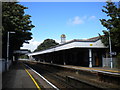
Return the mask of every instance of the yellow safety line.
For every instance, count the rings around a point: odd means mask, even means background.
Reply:
[[[116,71],[110,70],[98,69],[91,68],[81,67],[82,68],[93,70],[98,70],[111,72],[120,73],[120,71]]]
[[[28,71],[26,68],[25,70],[32,80],[38,89],[38,90],[42,90],[41,89],[35,80],[32,76]]]

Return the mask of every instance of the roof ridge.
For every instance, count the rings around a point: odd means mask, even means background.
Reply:
[[[93,37],[86,40],[88,40],[99,39],[101,37],[99,36],[95,36],[97,37]]]

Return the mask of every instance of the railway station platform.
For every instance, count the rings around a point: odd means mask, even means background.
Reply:
[[[120,75],[120,69],[117,68],[109,68],[109,67],[91,67],[91,68],[90,67],[73,66],[73,65],[59,65],[59,64],[47,63],[47,62],[38,62],[38,63],[47,64],[47,65],[58,66],[58,67],[68,68],[68,69],[75,69],[75,70],[85,70],[86,71],[102,72],[102,73],[116,74],[116,75]],[[34,61],[35,62],[35,61]],[[37,62],[37,61],[36,62]]]
[[[37,86],[37,82],[36,81],[30,73],[30,70],[26,67],[25,67],[23,63],[18,62],[17,64],[11,66],[9,70],[3,73],[2,78],[2,89],[4,90],[13,89],[17,90],[15,89],[24,89],[26,90],[31,89],[29,90],[33,89],[37,90],[38,88],[40,90],[40,88],[41,87]]]
[[[2,74],[2,89],[5,90],[10,90],[8,89],[17,90],[17,89],[20,90],[18,89],[23,90],[42,90],[46,88],[52,89],[56,88],[56,87],[52,85],[53,84],[48,81],[40,74],[28,66],[24,63],[20,61],[17,62],[19,63],[10,66],[10,69]]]
[[[18,89],[20,89],[24,90],[22,89],[26,90],[30,89],[31,90],[31,89],[36,90],[41,90],[42,86],[39,81],[39,76],[35,75],[36,74],[22,63],[20,62],[16,63],[18,64],[12,65],[11,64],[10,69],[2,74],[2,89],[5,90],[11,89],[9,90],[14,89],[14,90]]]

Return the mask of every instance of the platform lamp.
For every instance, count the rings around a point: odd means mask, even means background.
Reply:
[[[109,34],[109,44],[110,56],[110,65],[112,69],[113,67],[113,63],[112,56],[112,52],[111,41],[110,32],[108,32]]]
[[[8,70],[8,65],[9,61],[8,63],[9,59],[9,38],[10,34],[14,34],[15,32],[8,31],[7,36],[7,59],[6,66],[6,70]]]

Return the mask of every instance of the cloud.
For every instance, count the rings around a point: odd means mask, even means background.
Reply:
[[[74,24],[82,24],[83,22],[82,18],[81,20],[79,16],[77,16],[75,17],[74,18],[72,22]]]
[[[96,16],[91,16],[90,15],[89,20],[96,19]]]
[[[69,19],[67,23],[68,25],[72,25],[83,24],[84,23],[83,19],[78,16],[75,16],[75,17],[71,19],[72,18]]]
[[[59,39],[55,39],[56,42],[60,44],[61,40]]]
[[[82,16],[84,17],[75,16],[74,18],[70,18],[67,22],[68,25],[76,25],[83,24],[88,21],[93,20],[97,19],[96,18],[96,16]]]
[[[42,41],[35,41],[34,39],[30,39],[32,40],[29,40],[29,44],[24,43],[23,46],[23,47],[20,48],[22,49],[28,49],[32,51],[34,51],[41,42]]]

